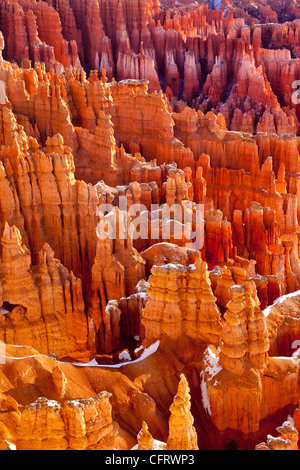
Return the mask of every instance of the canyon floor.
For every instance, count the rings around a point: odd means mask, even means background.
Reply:
[[[291,0],[215,0],[207,1],[148,0],[0,0],[0,450],[298,450],[300,418],[300,91],[300,4]]]

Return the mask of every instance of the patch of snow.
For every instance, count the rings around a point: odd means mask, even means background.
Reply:
[[[269,306],[265,309],[263,311],[264,316],[266,317],[270,314],[271,308],[275,305],[283,303],[286,299],[289,299],[295,297],[299,297],[300,299],[300,290],[293,292],[282,296],[275,300],[273,304]]]
[[[168,264],[160,266],[161,269],[165,269],[174,268],[175,268],[175,269],[179,266],[173,263],[168,263]]]
[[[287,416],[287,421],[291,423],[293,427],[294,426],[295,426],[294,420],[292,416],[290,415]]]
[[[139,293],[146,293],[147,289],[149,286],[149,284],[145,281],[143,282],[141,281],[140,280],[136,286],[136,291]]]
[[[206,412],[211,416],[211,410],[210,406],[208,389],[206,381],[206,378],[210,380],[213,386],[215,386],[218,384],[217,380],[211,381],[222,369],[222,368],[219,362],[218,351],[215,352],[208,346],[204,353],[204,362],[206,365],[205,369],[201,371],[200,376],[201,381],[200,385],[202,396],[202,400],[203,406]]]
[[[140,298],[142,298],[147,301],[148,299],[148,294],[145,292],[138,292],[139,299]]]
[[[142,360],[148,357],[153,354],[157,351],[160,344],[160,340],[157,341],[149,346],[149,347],[145,349],[140,358],[133,362],[137,362]]]
[[[218,356],[208,347],[205,353],[205,361],[207,364],[205,371],[209,374],[210,378],[212,378],[219,373],[222,369],[221,365],[220,365]]]
[[[87,363],[72,363],[73,365],[83,367],[92,367],[113,368],[118,368],[123,367],[129,364],[134,364],[139,362],[145,359],[155,353],[158,349],[160,342],[160,340],[158,340],[143,351],[142,355],[137,359],[133,361],[110,365],[98,364],[96,360],[94,359],[90,361]]]
[[[153,450],[165,450],[166,448],[166,443],[163,442],[158,440],[154,439],[154,443]],[[138,444],[137,444],[130,449],[131,450],[137,450],[138,448]]]
[[[80,406],[81,402],[80,404],[80,401],[76,400],[71,400],[71,402],[70,403],[74,406]]]
[[[16,445],[9,442],[10,441],[5,440],[5,441],[8,445],[10,450],[16,450]]]
[[[46,402],[47,406],[52,407],[56,407],[58,404],[59,403],[53,400],[49,400]]]
[[[0,309],[0,313],[5,315],[6,314],[10,312],[6,309],[2,307]]]
[[[73,365],[78,366],[84,367],[89,366],[93,367],[95,366],[99,367],[100,366],[96,360],[97,359],[92,359],[92,360],[86,363],[72,363]],[[121,365],[120,363],[119,367]]]
[[[131,361],[132,359],[129,353],[127,352],[129,351],[123,351],[119,354],[118,358],[119,356],[119,360]]]
[[[276,356],[272,356],[272,359],[280,360],[281,364],[282,363],[284,362],[293,364],[292,363],[296,364],[300,361],[296,357]]]
[[[55,407],[59,406],[59,403],[57,401],[53,400],[48,400],[41,402],[49,407]],[[30,405],[28,406],[35,407],[39,405],[39,403],[37,400],[36,402],[30,403]]]
[[[195,264],[192,264],[188,266],[188,269],[191,271],[195,271],[196,269],[196,268]]]
[[[163,442],[158,440],[154,440],[154,450],[162,450],[166,448],[166,443]]]
[[[210,415],[211,415],[211,412],[209,398],[207,386],[205,379],[205,371],[201,371],[200,376],[201,382],[200,386],[202,395],[202,400],[203,406],[206,412]]]

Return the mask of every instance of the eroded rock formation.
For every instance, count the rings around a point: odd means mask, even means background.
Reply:
[[[63,450],[110,449],[114,448],[115,440],[117,429],[114,429],[114,425],[111,414],[111,407],[108,393],[104,392],[95,398],[66,401],[62,405],[53,400],[48,400],[44,397],[29,405],[22,411],[20,423],[17,433],[17,439],[16,446],[18,450]]]
[[[198,450],[197,436],[195,428],[193,426],[194,419],[190,411],[191,406],[190,401],[189,387],[185,377],[182,373],[178,387],[178,392],[170,408],[170,412],[171,414],[169,422],[169,434],[167,442],[167,450]]]
[[[298,450],[298,433],[296,428],[292,426],[291,422],[286,421],[281,426],[276,429],[280,436],[281,437],[276,437],[268,436],[268,439],[266,443],[262,443],[256,446],[255,450]]]
[[[300,9],[294,1],[202,2],[163,0],[2,0],[0,13],[0,449],[91,449],[184,450],[236,448],[296,450],[299,431],[300,264],[299,260],[300,230],[300,122],[298,82],[300,75]]]

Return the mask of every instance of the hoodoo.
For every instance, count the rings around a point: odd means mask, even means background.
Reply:
[[[213,1],[197,0],[0,0],[0,450],[114,450],[106,462],[136,467],[144,460],[140,451],[161,452],[160,464],[170,452],[213,450],[299,450],[300,410],[300,5],[293,0]],[[132,451],[124,458],[122,450]]]

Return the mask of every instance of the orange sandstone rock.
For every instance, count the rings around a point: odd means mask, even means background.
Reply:
[[[31,346],[45,354],[54,353],[61,357],[67,356],[86,359],[89,357],[88,336],[81,281],[63,267],[54,257],[53,250],[47,245],[39,252],[39,264],[32,267],[30,254],[27,248],[23,245],[19,231],[14,227],[10,228],[6,223],[1,241],[2,247],[1,270],[1,290],[2,302],[1,324],[0,328],[2,341],[8,343]]]
[[[79,449],[129,449],[136,444],[149,449],[189,449],[198,447],[190,409],[194,409],[200,448],[224,447],[228,437],[242,447],[295,448],[297,435],[288,425],[278,428],[281,438],[269,438],[259,446],[264,431],[272,423],[281,424],[284,409],[299,406],[299,298],[300,273],[299,256],[300,185],[299,107],[298,102],[300,15],[295,1],[230,1],[201,5],[191,1],[139,0],[46,0],[2,0],[0,10],[0,334],[2,353],[0,357],[0,448]],[[203,246],[197,248],[169,209],[175,204],[190,217],[191,231],[203,232]],[[140,217],[139,207],[147,214],[144,230],[153,228],[153,218],[157,223],[157,233],[138,240],[129,229]],[[171,410],[169,440],[167,417],[181,372],[189,378],[190,397],[186,380],[182,377]],[[118,229],[112,239],[101,235],[115,217]],[[200,221],[196,219],[198,203],[204,209]],[[111,394],[114,418],[107,394],[96,396],[106,390]]]
[[[212,292],[206,263],[202,261],[199,254],[194,264],[185,267],[181,265],[169,264],[162,266],[153,266],[149,279],[148,300],[142,315],[142,320],[145,330],[144,344],[147,346],[165,336],[174,339],[185,336],[215,343],[218,339],[221,329],[220,314]],[[171,290],[172,295],[168,294]]]
[[[55,401],[40,397],[37,401],[26,407],[22,413],[20,424],[17,435],[17,441],[16,446],[18,450],[76,450],[95,449],[99,448],[104,449],[110,449],[114,447],[114,439],[117,431],[112,420],[111,411],[111,406],[109,402],[109,393],[102,392],[97,398],[66,401],[62,405]]]
[[[296,429],[292,425],[288,420],[281,426],[276,429],[280,436],[281,437],[276,437],[268,436],[268,439],[266,443],[262,443],[256,446],[254,450],[298,450],[298,433]]]
[[[142,424],[142,428],[140,432],[137,437],[138,442],[138,446],[137,450],[145,450],[149,451],[154,449],[154,440],[152,436],[149,432],[147,424],[144,421]]]
[[[167,450],[198,450],[197,436],[196,431],[193,425],[194,420],[190,412],[190,398],[188,382],[182,373],[178,387],[178,392],[170,408],[171,415],[169,422],[169,434],[167,442]]]

